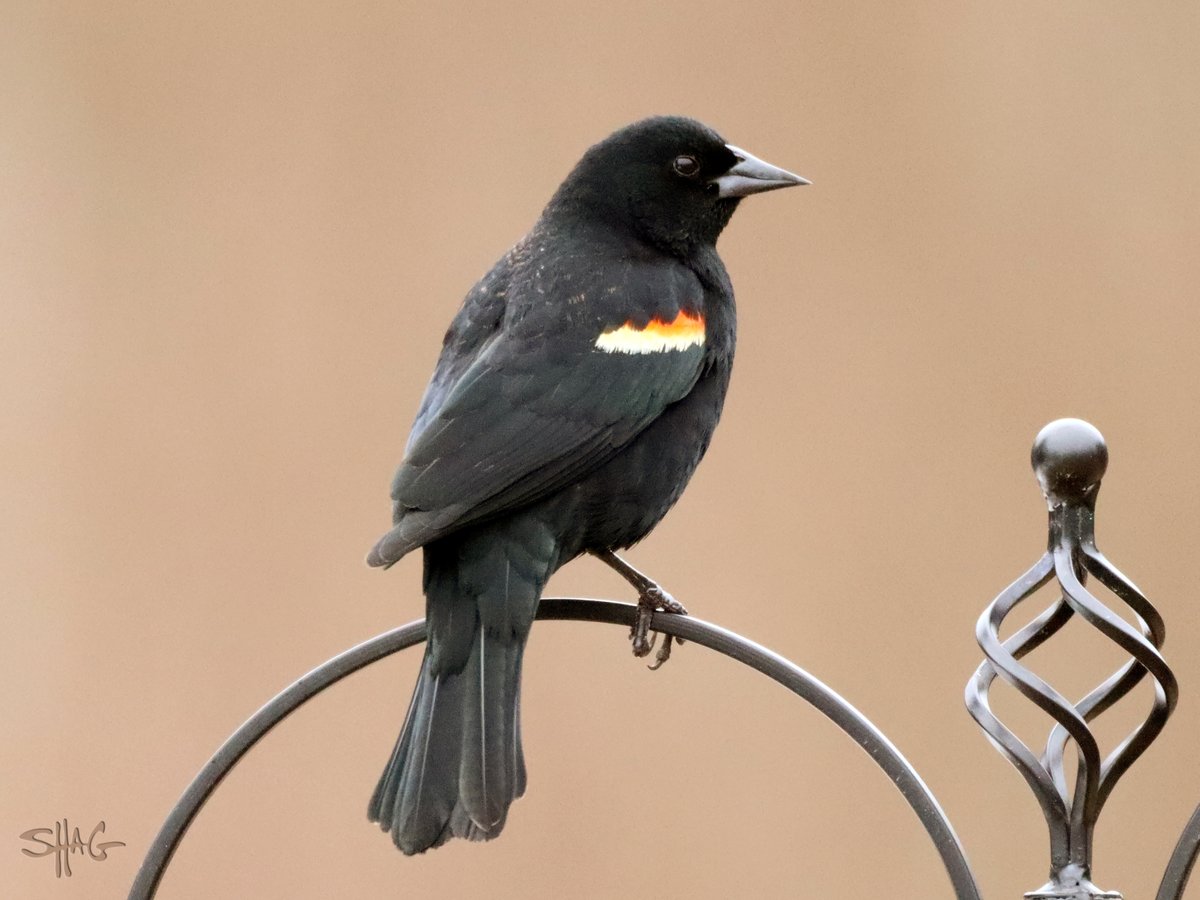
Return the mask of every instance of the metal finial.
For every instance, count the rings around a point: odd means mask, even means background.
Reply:
[[[1095,493],[1105,473],[1108,462],[1107,446],[1101,433],[1089,423],[1079,419],[1065,418],[1056,420],[1045,426],[1036,437],[1031,452],[1032,467],[1052,508],[1070,502],[1078,502]]]
[[[1037,435],[1032,454],[1033,466],[1049,503],[1049,548],[1042,558],[989,605],[977,623],[976,636],[986,658],[967,685],[966,702],[970,713],[1001,753],[1018,769],[1038,799],[1050,832],[1050,882],[1025,897],[1088,900],[1121,897],[1118,893],[1101,890],[1091,880],[1092,846],[1095,823],[1116,782],[1159,734],[1177,702],[1177,682],[1159,652],[1165,636],[1162,618],[1141,592],[1099,553],[1094,540],[1095,498],[1107,464],[1107,449],[1099,432],[1087,422],[1065,418],[1049,424]],[[1122,649],[1131,659],[1075,704],[1018,661],[1050,639],[1076,614]],[[998,676],[1055,720],[1041,754],[1035,753],[991,712],[988,694]],[[1143,722],[1104,758],[1088,723],[1118,702],[1149,673],[1154,682],[1154,702]],[[1017,606],[1054,580],[1059,599],[1004,642],[998,636],[1003,621]],[[1083,585],[1089,573],[1132,610],[1136,629],[1104,605]],[[1069,791],[1064,758],[1068,745],[1073,747],[1078,777]]]

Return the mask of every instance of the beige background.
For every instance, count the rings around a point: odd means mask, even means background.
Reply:
[[[1022,781],[990,748],[962,709],[961,690],[979,655],[971,634],[978,612],[1044,548],[1044,510],[1026,461],[1033,434],[1057,415],[1086,416],[1107,434],[1113,458],[1100,506],[1099,544],[1161,607],[1184,698],[1166,733],[1115,793],[1099,828],[1097,880],[1134,898],[1151,896],[1178,831],[1200,796],[1200,622],[1195,554],[1200,532],[1200,304],[1200,7],[1191,3],[1060,2],[523,4],[333,3],[10,3],[0,13],[0,550],[5,625],[0,643],[0,885],[6,898],[120,897],[169,807],[207,757],[249,713],[295,677],[343,648],[421,614],[417,557],[382,575],[361,560],[388,520],[387,486],[445,326],[468,287],[525,230],[585,146],[646,113],[683,112],[711,122],[730,140],[814,180],[814,187],[748,200],[720,245],[740,302],[740,353],[725,417],[709,456],[675,513],[631,556],[702,616],[764,642],[827,680],[882,727],[918,767],[956,824],[988,898],[1015,897],[1045,880],[1045,826]],[[545,622],[536,628],[526,666],[524,720],[531,784],[501,840],[404,859],[364,817],[366,801],[397,732],[419,659],[415,651],[373,667],[304,707],[247,758],[199,817],[165,879],[161,897],[950,897],[947,879],[914,816],[879,771],[824,719],[760,677],[693,646],[650,675],[614,628]],[[128,844],[56,883],[51,860],[22,857],[19,832],[64,818]],[[1037,667],[1076,694],[1118,661],[1080,627],[1060,665],[1043,653]],[[550,592],[629,598],[629,591],[598,563],[579,561],[555,579]],[[1006,692],[996,700],[1032,740],[1046,728]],[[1143,691],[1113,718],[1128,727],[1148,701]]]

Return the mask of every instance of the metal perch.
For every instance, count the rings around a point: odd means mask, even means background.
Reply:
[[[824,714],[869,754],[895,784],[920,819],[942,859],[958,899],[980,900],[980,894],[961,845],[944,813],[918,774],[890,741],[854,707],[813,676],[782,657],[739,635],[693,617],[656,613],[651,628],[709,648],[756,669],[791,690]],[[260,709],[227,740],[194,779],[167,818],[149,850],[132,886],[129,900],[148,900],[153,897],[175,850],[203,804],[240,759],[280,721],[323,690],[365,666],[422,642],[426,636],[423,619],[377,636],[337,656],[300,678]],[[546,598],[540,604],[537,618],[601,622],[631,627],[638,609],[635,605],[602,600]]]

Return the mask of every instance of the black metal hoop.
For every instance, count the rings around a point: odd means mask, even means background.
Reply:
[[[705,646],[761,672],[803,698],[854,740],[887,774],[920,819],[940,855],[958,900],[981,900],[979,889],[953,828],[930,790],[895,746],[864,715],[820,681],[781,656],[737,634],[690,616],[655,614],[652,629]],[[131,887],[130,900],[149,900],[154,896],[173,854],[200,809],[237,762],[272,728],[305,702],[345,677],[381,659],[422,642],[426,636],[423,619],[385,633],[345,651],[300,678],[252,715],[218,750],[197,775],[171,811],[151,845]],[[628,627],[633,624],[636,606],[598,599],[544,599],[538,609],[538,619],[604,622]]]
[[[1200,852],[1200,806],[1198,806],[1187,823],[1171,856],[1158,892],[1155,900],[1180,900],[1185,889]]]

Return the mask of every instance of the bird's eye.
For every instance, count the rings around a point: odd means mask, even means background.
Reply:
[[[673,167],[676,173],[685,177],[691,177],[696,175],[700,170],[700,164],[695,157],[688,155],[680,155],[675,158],[673,162]]]

